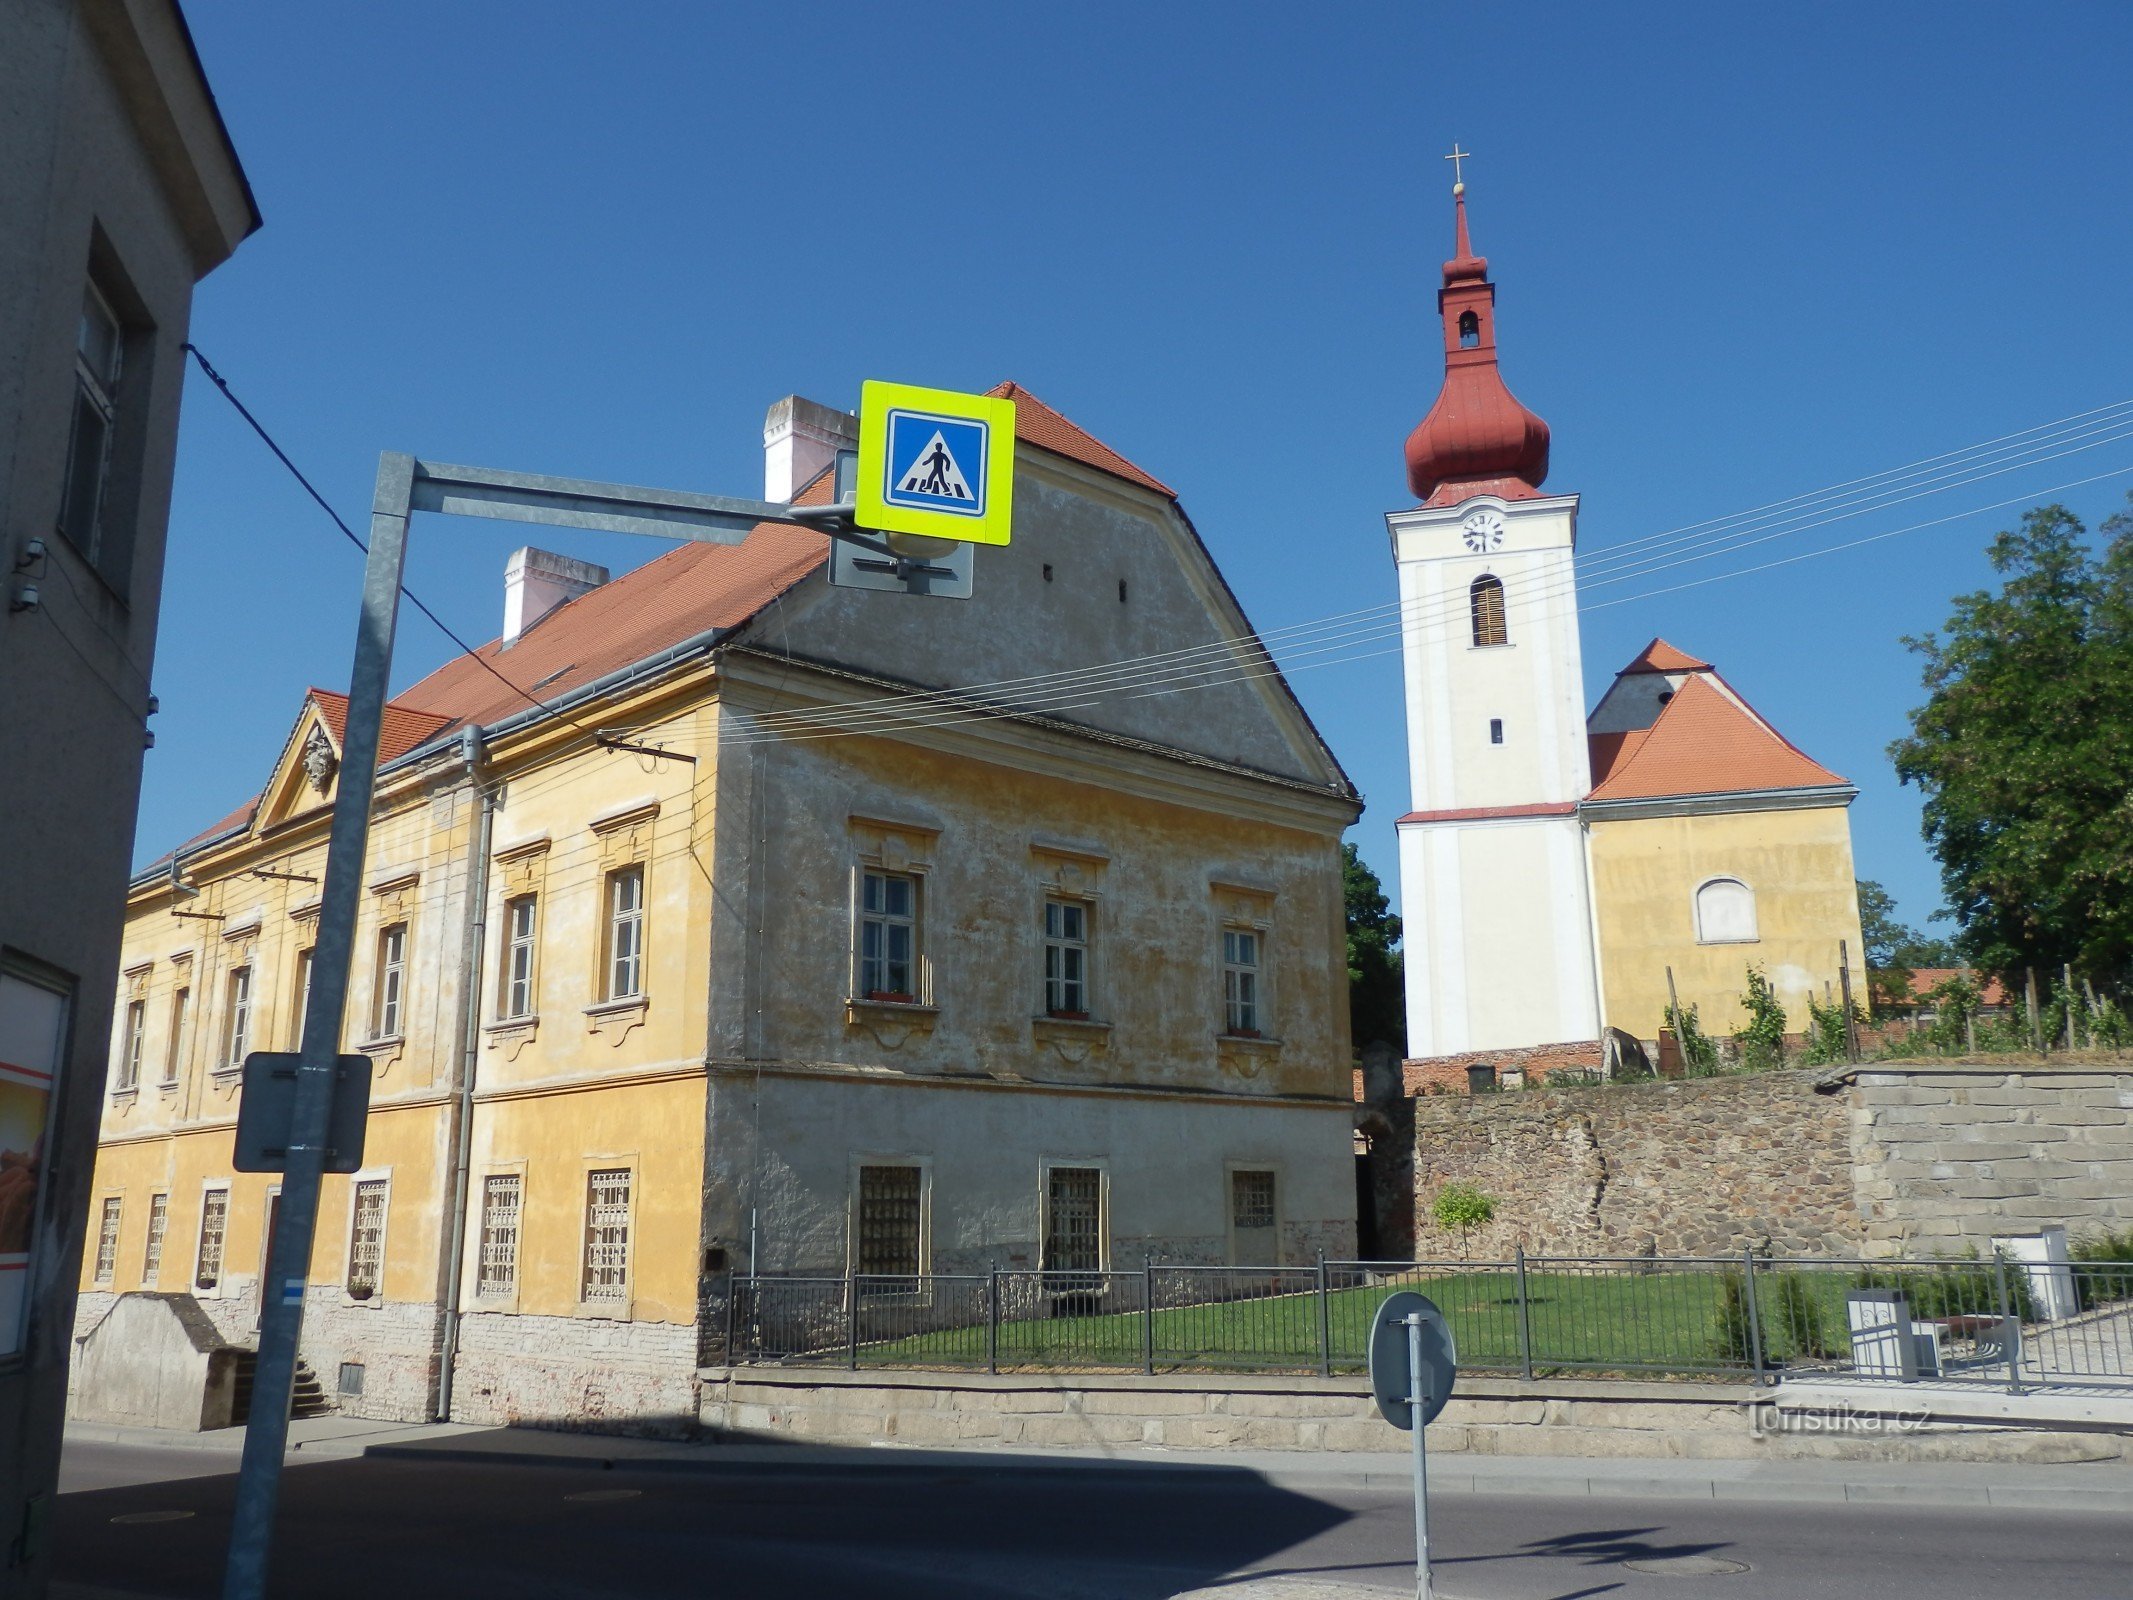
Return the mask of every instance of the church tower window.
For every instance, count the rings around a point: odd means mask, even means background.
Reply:
[[[1473,644],[1478,647],[1508,644],[1503,583],[1493,575],[1483,574],[1470,587]]]
[[[1470,310],[1461,313],[1458,322],[1458,335],[1460,347],[1464,349],[1476,348],[1479,344],[1479,325],[1477,315]]]

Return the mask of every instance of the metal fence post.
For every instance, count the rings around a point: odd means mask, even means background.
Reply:
[[[1751,1248],[1743,1252],[1744,1270],[1744,1308],[1748,1324],[1752,1374],[1757,1382],[1762,1382],[1765,1371],[1765,1359],[1755,1283],[1755,1257]]]
[[[859,1308],[856,1271],[848,1270],[846,1281],[847,1363],[848,1370],[856,1370],[859,1323]]]
[[[1319,1373],[1322,1378],[1330,1377],[1330,1315],[1328,1270],[1325,1256],[1322,1250],[1317,1255],[1317,1323],[1319,1358]]]
[[[996,1263],[989,1263],[987,1301],[987,1335],[986,1344],[988,1373],[998,1374],[998,1340],[1000,1319],[999,1290],[1000,1278]]]
[[[736,1274],[729,1271],[727,1275],[725,1315],[725,1340],[724,1361],[729,1367],[736,1364],[735,1337],[739,1278]]]
[[[2008,1392],[2019,1395],[2023,1390],[2020,1369],[2020,1350],[2022,1338],[2019,1320],[2014,1317],[2005,1256],[1996,1244],[1993,1249],[1997,1301],[2001,1333],[2006,1346],[2008,1373]]]
[[[1524,1380],[1530,1382],[1534,1378],[1530,1318],[1530,1303],[1526,1257],[1522,1241],[1515,1248],[1514,1262],[1516,1282],[1517,1317],[1521,1372]]]
[[[1144,1372],[1150,1375],[1154,1374],[1154,1320],[1153,1269],[1149,1258],[1144,1255],[1143,1272],[1144,1313],[1143,1318],[1143,1360]]]

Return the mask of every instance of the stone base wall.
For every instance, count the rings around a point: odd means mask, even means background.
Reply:
[[[656,1435],[680,1435],[692,1430],[696,1416],[697,1328],[686,1324],[473,1312],[463,1318],[453,1392],[453,1422],[559,1427]]]
[[[434,1303],[352,1302],[340,1288],[313,1286],[309,1289],[299,1352],[339,1411],[357,1417],[413,1422],[430,1421],[435,1403],[443,1322],[442,1308]],[[344,1362],[362,1369],[348,1376],[360,1385],[360,1393],[342,1388]]]
[[[2056,1065],[1987,1063],[1876,1064],[1844,1074],[1852,1134],[1857,1161],[1856,1191],[1867,1247],[1875,1254],[1930,1253],[2005,1235],[2033,1233],[2046,1224],[2064,1225],[2075,1238],[2104,1229],[2133,1229],[2133,1061],[2122,1058]]]
[[[794,1439],[862,1447],[880,1441],[915,1446],[993,1446],[1022,1449],[1250,1449],[1406,1452],[1410,1440],[1379,1417],[1362,1378],[1257,1378],[1208,1375],[1071,1377],[929,1373],[846,1373],[739,1367],[702,1372],[702,1427],[714,1436]],[[1778,1422],[1764,1392],[1744,1385],[1578,1381],[1535,1382],[1462,1378],[1459,1393],[1427,1432],[1430,1451],[1495,1455],[1726,1459],[1805,1458],[2062,1462],[2124,1459],[2133,1440],[2120,1432],[2065,1432],[1907,1419],[1894,1429],[1865,1405],[1809,1428],[1797,1417]]]
[[[1404,1092],[1408,1095],[1469,1094],[1469,1069],[1477,1065],[1495,1068],[1497,1083],[1543,1084],[1557,1071],[1599,1072],[1605,1059],[1603,1042],[1595,1040],[1540,1045],[1513,1049],[1481,1050],[1457,1055],[1406,1059],[1401,1064]]]
[[[1856,1254],[1863,1237],[1853,1198],[1851,1118],[1845,1106],[1816,1091],[1816,1073],[1783,1070],[1749,1076],[1540,1090],[1480,1096],[1426,1096],[1414,1100],[1416,1225],[1420,1255],[1504,1259],[1521,1243],[1528,1253],[1574,1255],[1733,1255],[1750,1248],[1789,1254]],[[1428,1208],[1438,1192],[1451,1183],[1471,1185],[1497,1200],[1496,1219],[1464,1241],[1435,1227]]]

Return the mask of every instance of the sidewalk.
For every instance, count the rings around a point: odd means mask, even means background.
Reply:
[[[402,1424],[328,1416],[291,1422],[290,1463],[358,1459],[722,1474],[833,1477],[891,1473],[950,1478],[1098,1473],[1159,1476],[1172,1483],[1199,1478],[1216,1487],[1240,1471],[1299,1494],[1408,1490],[1412,1463],[1405,1453],[1051,1448],[1043,1451],[864,1444],[847,1448],[775,1443],[688,1443],[530,1429]],[[1595,1459],[1439,1454],[1429,1465],[1432,1492],[1498,1495],[2017,1507],[2133,1515],[2133,1463],[2037,1465],[1806,1460]],[[69,1440],[223,1452],[234,1472],[244,1436],[241,1427],[203,1435],[75,1423],[68,1428]]]

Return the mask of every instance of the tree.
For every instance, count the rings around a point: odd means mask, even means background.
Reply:
[[[1462,1260],[1469,1254],[1469,1236],[1472,1228],[1486,1225],[1494,1219],[1497,1204],[1492,1197],[1469,1185],[1448,1183],[1436,1196],[1431,1207],[1432,1215],[1438,1226],[1445,1231],[1457,1230],[1461,1238]]]
[[[1343,844],[1345,912],[1352,1041],[1358,1050],[1371,1043],[1385,1043],[1398,1050],[1405,1047],[1403,960],[1398,946],[1402,935],[1401,919],[1392,913],[1378,876],[1361,860],[1355,844]]]
[[[2102,524],[2103,554],[2092,553],[2083,523],[2061,505],[2028,511],[2018,529],[1999,533],[1989,550],[2000,588],[1959,596],[1943,632],[1904,641],[1923,658],[1926,703],[1910,713],[1911,733],[1889,747],[1899,778],[1925,791],[1924,833],[1939,863],[1961,950],[1984,970],[2013,975],[2030,966],[2049,972],[2065,961],[2100,985],[2119,987],[2133,964],[2133,511],[2122,511]]]
[[[1861,879],[1856,882],[1869,990],[1875,1004],[1888,1009],[1910,1006],[1911,973],[1920,968],[1955,967],[1962,961],[1954,942],[1942,936],[1928,936],[1897,920],[1894,899],[1878,881]]]

